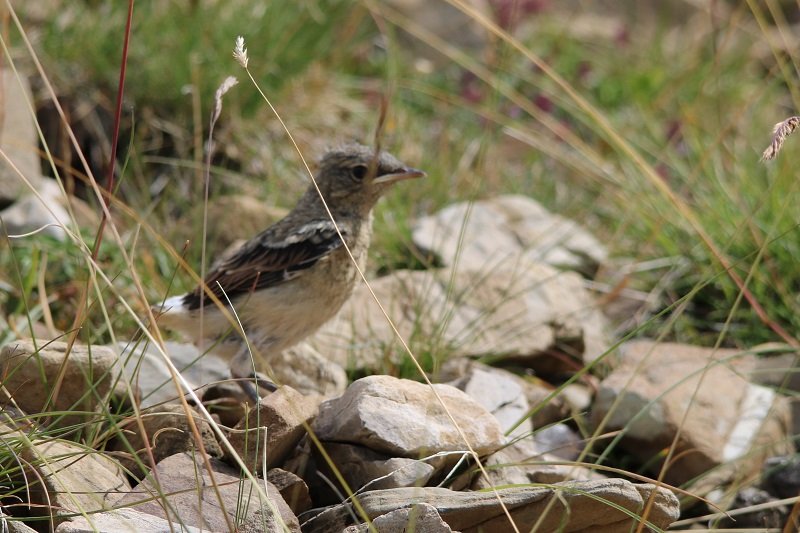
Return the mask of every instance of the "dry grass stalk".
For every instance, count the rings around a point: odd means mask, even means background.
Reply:
[[[773,133],[772,142],[765,150],[762,155],[762,161],[771,160],[775,158],[780,150],[786,138],[793,133],[800,123],[800,116],[793,116],[783,121],[778,123],[774,126]]]

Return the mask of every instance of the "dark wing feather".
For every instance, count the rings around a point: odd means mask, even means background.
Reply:
[[[296,277],[343,244],[331,220],[318,220],[305,224],[282,239],[276,238],[275,231],[268,231],[246,243],[242,248],[208,274],[205,283],[211,293],[223,302],[245,293],[277,285]],[[184,296],[184,304],[190,309],[196,309],[202,305],[210,305],[211,301],[203,286],[199,287]],[[347,237],[347,229],[340,226],[343,237]]]

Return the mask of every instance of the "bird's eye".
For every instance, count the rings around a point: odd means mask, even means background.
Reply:
[[[366,176],[368,172],[368,168],[363,165],[355,165],[351,170],[352,175],[355,180],[359,181],[363,180]]]

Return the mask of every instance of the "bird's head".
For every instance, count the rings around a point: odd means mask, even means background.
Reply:
[[[382,194],[395,183],[403,180],[424,177],[426,172],[405,165],[389,153],[383,152],[376,153],[374,149],[358,144],[350,144],[330,151],[322,158],[316,178],[319,188],[329,206],[333,205],[338,209],[351,209],[368,210],[372,208]]]

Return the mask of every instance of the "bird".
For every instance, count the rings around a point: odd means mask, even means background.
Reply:
[[[275,390],[276,386],[260,372],[263,361],[278,361],[281,353],[305,339],[334,317],[351,295],[359,277],[357,265],[363,273],[372,232],[373,209],[380,197],[399,181],[425,177],[425,172],[404,164],[391,154],[356,143],[350,143],[328,151],[321,159],[314,179],[294,207],[285,217],[253,237],[213,266],[201,284],[188,293],[167,298],[161,306],[154,306],[159,325],[182,332],[192,338],[198,346],[212,346],[214,352],[230,360],[230,373],[252,399],[258,400],[258,388]],[[241,326],[231,320],[231,305]]]

